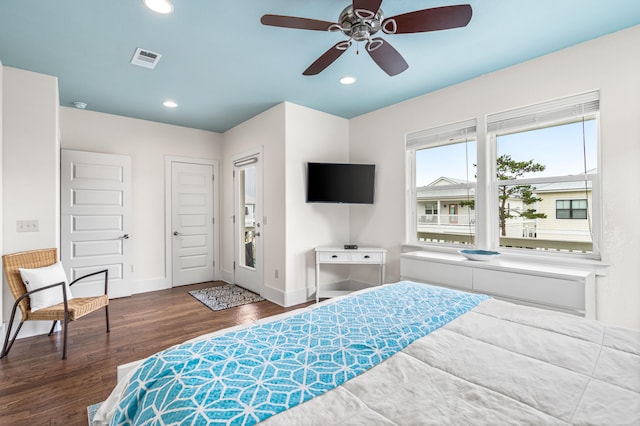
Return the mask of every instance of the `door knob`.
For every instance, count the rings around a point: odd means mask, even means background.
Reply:
[[[183,234],[177,231],[176,231],[172,234],[175,236],[178,236]]]
[[[119,238],[124,239],[125,239],[125,240],[130,238],[130,235],[129,234],[125,234]]]
[[[259,237],[260,236],[260,232],[256,232],[255,231],[254,236]]]

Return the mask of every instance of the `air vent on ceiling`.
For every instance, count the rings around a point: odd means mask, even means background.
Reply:
[[[145,68],[154,69],[157,64],[162,56],[161,54],[157,53],[141,48],[137,48],[131,60],[131,64],[137,65]]]

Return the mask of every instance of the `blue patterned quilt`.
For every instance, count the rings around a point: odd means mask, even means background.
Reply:
[[[111,425],[166,425],[173,424],[210,425],[216,424],[251,425],[333,389],[385,360],[410,344],[470,310],[489,296],[468,293],[406,281],[384,286],[276,321],[253,326],[200,341],[179,345],[148,358],[133,375],[112,420]]]

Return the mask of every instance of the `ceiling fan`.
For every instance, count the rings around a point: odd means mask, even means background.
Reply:
[[[371,37],[380,31],[386,34],[401,34],[427,32],[462,27],[468,24],[472,15],[472,7],[468,4],[439,7],[419,10],[385,18],[380,7],[383,0],[352,0],[352,4],[346,7],[339,16],[337,23],[306,18],[266,14],[260,19],[263,25],[298,29],[337,32],[342,32],[348,39],[337,43],[317,59],[304,71],[302,75],[316,75],[325,69],[341,56],[354,42],[366,42],[365,49],[380,68],[391,76],[399,74],[407,69],[408,65],[398,51],[382,37]]]

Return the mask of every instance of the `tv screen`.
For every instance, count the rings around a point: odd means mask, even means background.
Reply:
[[[338,203],[361,204],[374,204],[374,188],[375,164],[317,163],[309,162],[307,166],[307,203]]]

